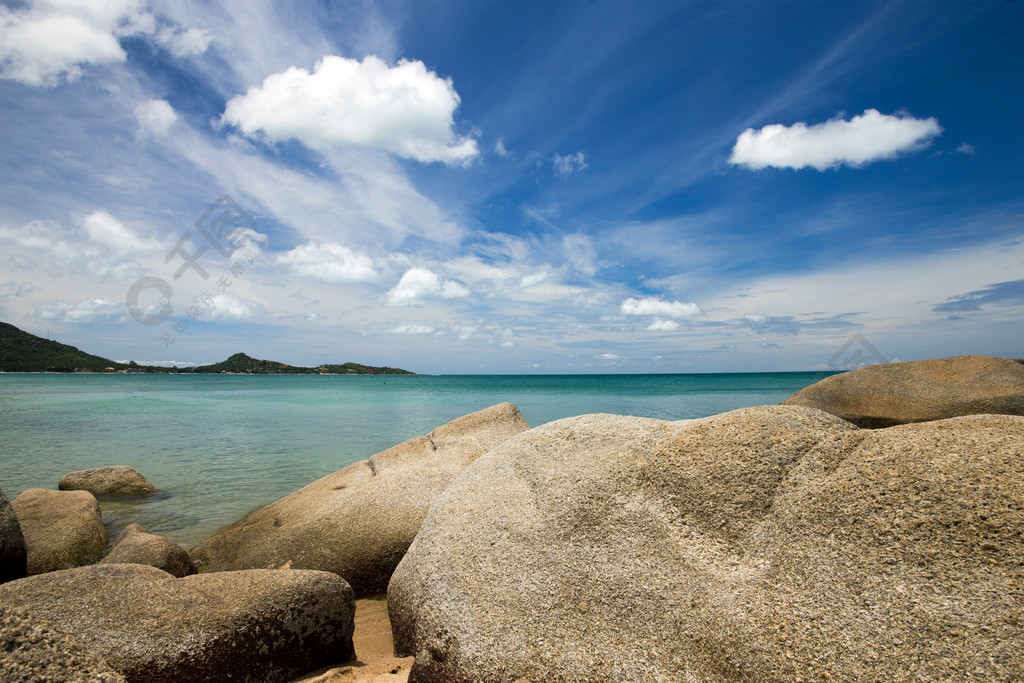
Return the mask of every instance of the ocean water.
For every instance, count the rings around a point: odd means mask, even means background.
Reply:
[[[568,416],[601,412],[675,420],[707,416],[742,407],[777,403],[831,372],[649,375],[413,376],[317,376],[25,374],[0,374],[0,488],[12,499],[27,488],[54,488],[66,472],[109,465],[133,465],[161,490],[158,495],[100,502],[111,539],[132,521],[189,548],[258,507],[275,500],[318,478],[460,416],[503,401],[515,403],[532,427]]]

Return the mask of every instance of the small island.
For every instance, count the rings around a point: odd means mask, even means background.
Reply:
[[[0,372],[58,372],[182,374],[311,374],[334,375],[415,375],[407,370],[383,366],[373,366],[350,362],[339,364],[323,364],[315,367],[297,366],[276,361],[253,358],[244,353],[237,353],[218,363],[181,368],[140,365],[134,361],[122,363],[86,353],[73,346],[42,338],[24,331],[11,324],[0,322]]]

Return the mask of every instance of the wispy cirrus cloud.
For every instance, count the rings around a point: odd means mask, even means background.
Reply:
[[[955,313],[977,311],[987,305],[1019,305],[1024,303],[1024,279],[1019,279],[988,285],[981,289],[951,297],[944,303],[934,306],[932,311],[942,313]]]

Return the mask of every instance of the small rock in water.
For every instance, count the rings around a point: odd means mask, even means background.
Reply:
[[[58,488],[63,491],[78,490],[84,490],[98,496],[107,495],[149,493],[158,491],[139,471],[127,466],[109,466],[72,472],[65,475],[59,481]]]

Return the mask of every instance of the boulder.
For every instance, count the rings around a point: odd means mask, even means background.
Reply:
[[[28,489],[20,494],[12,503],[24,536],[27,553],[27,574],[32,575],[59,570],[86,564],[98,559],[107,543],[107,536],[97,500],[93,495],[85,491],[57,491],[45,489]]]
[[[87,642],[89,648],[130,681],[171,682],[203,680],[286,681],[302,673],[330,663],[352,659],[354,600],[350,587],[337,576],[328,572],[253,570],[176,578],[154,567],[132,564],[96,565],[31,577],[0,585],[0,604],[23,608],[49,622],[57,630]]]
[[[110,553],[99,562],[103,564],[121,564],[125,563],[149,565],[167,572],[178,578],[197,573],[196,567],[189,554],[180,546],[157,535],[148,533],[141,525],[131,524],[118,536]]]
[[[1024,671],[1024,542],[1024,417],[968,416],[872,431],[859,429],[825,412],[793,406],[769,406],[680,423],[600,415],[559,420],[515,437],[478,460],[439,497],[390,583],[388,597],[397,655],[415,655],[410,681],[759,680],[948,680],[952,679],[1011,680]]]
[[[61,478],[58,485],[59,490],[80,490],[87,491],[96,496],[151,493],[158,490],[140,473],[129,466],[110,466],[84,470],[68,473]]]
[[[0,489],[0,583],[25,577],[27,572],[26,551],[25,539],[13,507],[4,493]]]
[[[802,390],[784,401],[782,405],[796,405],[824,410],[865,428],[878,428],[972,414],[997,414],[1024,415],[1024,361],[977,355],[950,358],[874,365],[828,377]]]
[[[53,629],[49,624],[27,610],[0,605],[0,669],[4,681],[30,681],[38,683],[122,683],[126,680],[97,655],[89,650],[83,643]]]
[[[274,503],[258,508],[236,525],[197,546],[191,553],[201,571],[213,571],[290,566],[296,569],[318,569],[336,572],[351,584],[357,596],[383,592],[394,569],[412,541],[432,502],[466,467],[485,452],[529,427],[516,407],[505,402],[457,419],[423,436],[412,439],[327,476]]]

